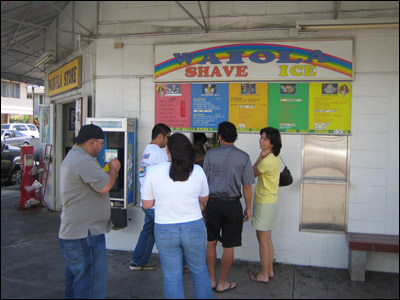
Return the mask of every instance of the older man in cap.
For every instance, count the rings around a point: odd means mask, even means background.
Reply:
[[[105,240],[105,233],[109,232],[112,227],[110,216],[110,201],[108,193],[114,185],[116,177],[121,165],[117,158],[109,162],[110,169],[108,174],[101,168],[96,158],[104,145],[104,134],[101,128],[93,124],[83,126],[79,132],[78,136],[72,139],[75,144],[68,153],[61,165],[60,172],[60,190],[62,210],[59,237],[59,243],[66,261],[65,274],[66,285],[65,292],[66,298],[86,299],[99,298],[106,298],[107,286],[107,260]]]

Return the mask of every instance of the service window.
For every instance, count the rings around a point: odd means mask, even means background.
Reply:
[[[300,231],[320,231],[343,232],[346,230],[347,222],[347,210],[349,167],[349,136],[325,136],[305,135],[303,139],[302,185],[301,197],[302,195]]]

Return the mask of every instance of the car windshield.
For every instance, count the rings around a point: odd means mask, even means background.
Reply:
[[[28,136],[24,133],[16,130],[15,132],[15,136],[23,137]]]
[[[1,129],[8,129],[10,128],[10,125],[6,124],[2,124],[1,127]],[[2,131],[3,134],[3,130]]]
[[[15,129],[19,131],[27,131],[27,127],[24,125],[14,125],[14,128],[12,129]]]

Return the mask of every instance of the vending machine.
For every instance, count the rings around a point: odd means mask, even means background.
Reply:
[[[109,167],[108,163],[114,158],[118,158],[121,163],[121,168],[119,172],[114,186],[110,191],[111,219],[116,228],[123,228],[127,226],[127,208],[129,205],[136,204],[138,200],[138,180],[136,172],[137,166],[137,119],[131,118],[87,118],[85,123],[99,126],[104,132],[104,146],[98,156],[98,160],[101,166],[105,171],[109,171]]]

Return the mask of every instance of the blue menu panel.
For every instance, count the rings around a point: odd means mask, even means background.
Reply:
[[[225,83],[220,84],[212,83],[204,83],[202,84],[192,84],[191,107],[192,107],[191,114],[191,127],[196,130],[205,131],[217,131],[219,122],[229,121],[229,84]]]

